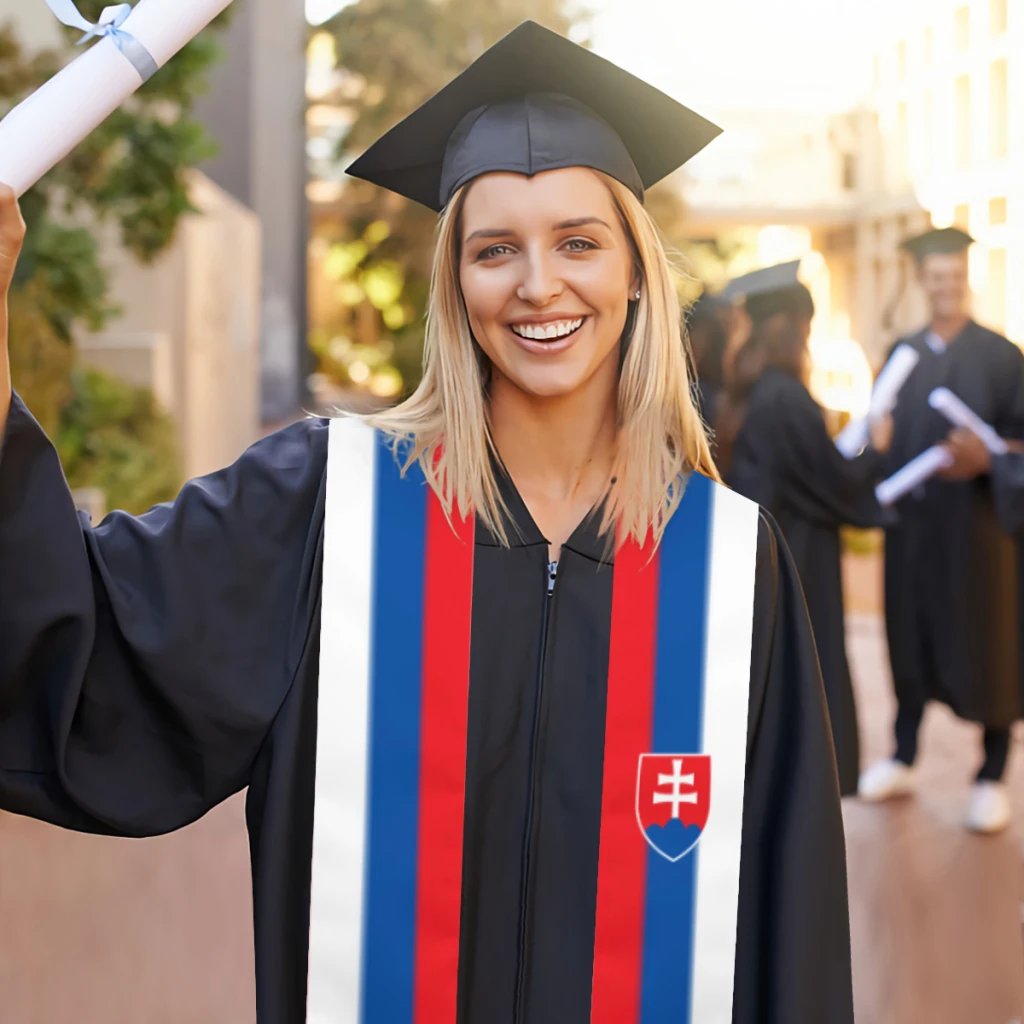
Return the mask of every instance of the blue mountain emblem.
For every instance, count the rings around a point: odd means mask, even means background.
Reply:
[[[653,824],[647,828],[645,835],[650,845],[660,854],[667,859],[674,862],[679,860],[694,848],[702,835],[702,829],[696,825],[684,826],[679,819],[673,818],[664,826]]]

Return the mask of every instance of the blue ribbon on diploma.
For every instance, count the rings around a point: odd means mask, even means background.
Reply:
[[[144,83],[158,70],[158,65],[147,49],[134,36],[120,28],[133,10],[128,3],[105,7],[97,23],[92,23],[82,16],[75,5],[74,0],[45,0],[51,11],[65,26],[81,29],[85,33],[76,45],[82,45],[94,38],[110,37],[121,52],[132,64]]]

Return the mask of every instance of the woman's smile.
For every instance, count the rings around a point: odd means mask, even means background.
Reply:
[[[572,316],[559,313],[554,313],[544,317],[532,316],[514,320],[507,325],[509,331],[521,348],[530,353],[552,355],[566,351],[575,344],[584,326],[590,318],[586,315],[578,315]]]

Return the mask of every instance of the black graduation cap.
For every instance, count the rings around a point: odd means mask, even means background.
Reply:
[[[720,134],[721,129],[648,84],[584,48],[531,21],[526,21],[493,46],[443,89],[387,133],[348,168],[348,173],[386,188],[440,212],[458,188],[484,173],[506,171],[530,175],[563,167],[584,166],[603,171],[627,186],[642,200],[643,191],[682,165]]]
[[[687,323],[694,324],[707,320],[716,318],[721,310],[728,304],[720,295],[711,294],[705,289],[692,304],[687,312]]]
[[[729,282],[720,294],[725,301],[736,302],[742,299],[747,313],[756,321],[762,320],[779,312],[803,312],[813,317],[814,305],[809,290],[799,280],[798,273],[802,261],[795,260],[750,272]]]
[[[921,234],[903,240],[900,244],[900,248],[911,254],[919,264],[930,255],[959,253],[974,243],[974,239],[966,232],[955,226],[941,229],[931,229]]]

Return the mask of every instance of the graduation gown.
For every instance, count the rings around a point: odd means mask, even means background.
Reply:
[[[694,395],[699,411],[704,422],[713,429],[715,420],[716,405],[720,389],[705,379],[698,377]]]
[[[1024,453],[1010,452],[999,456],[993,456],[990,476],[994,503],[998,520],[1003,529],[1019,540],[1024,536]]]
[[[990,476],[964,482],[948,482],[935,477],[897,503],[898,521],[886,531],[885,594],[887,632],[897,700],[912,707],[932,699],[944,702],[959,716],[997,729],[1009,726],[1021,713],[1021,675],[1018,640],[1017,551],[996,510]],[[902,340],[919,352],[920,360],[901,391],[894,412],[894,432],[886,471],[892,472],[948,435],[951,424],[928,404],[928,396],[935,387],[946,386],[1004,437],[1024,437],[1024,360],[1019,349],[1003,337],[972,321],[940,354],[929,348],[926,330]]]
[[[874,496],[874,485],[881,471],[881,457],[870,448],[853,460],[844,459],[830,438],[820,409],[804,385],[789,373],[770,367],[759,377],[749,397],[745,418],[736,441],[729,481],[736,490],[768,509],[781,527],[799,573],[812,622],[827,697],[842,795],[855,794],[859,772],[859,741],[854,696],[846,651],[839,528],[844,524],[866,527],[882,525],[883,513]]]
[[[0,463],[0,807],[76,830],[147,837],[180,828],[245,786],[253,872],[257,1007],[260,1024],[355,1020],[393,1024],[414,1019],[480,1024],[727,1020],[728,1008],[704,1012],[692,963],[701,956],[701,936],[729,953],[698,976],[734,985],[735,1024],[853,1024],[843,831],[827,714],[809,623],[791,558],[772,521],[723,488],[694,476],[656,556],[627,545],[613,557],[589,518],[564,546],[556,579],[548,572],[546,544],[508,480],[501,482],[514,521],[506,548],[472,521],[451,527],[415,469],[402,478],[390,450],[364,425],[308,419],[264,439],[224,471],[186,485],[177,500],[136,519],[116,512],[95,528],[75,512],[54,450],[18,398],[14,398]],[[661,805],[645,793],[644,759],[677,780]],[[715,871],[723,885],[700,896]]]

